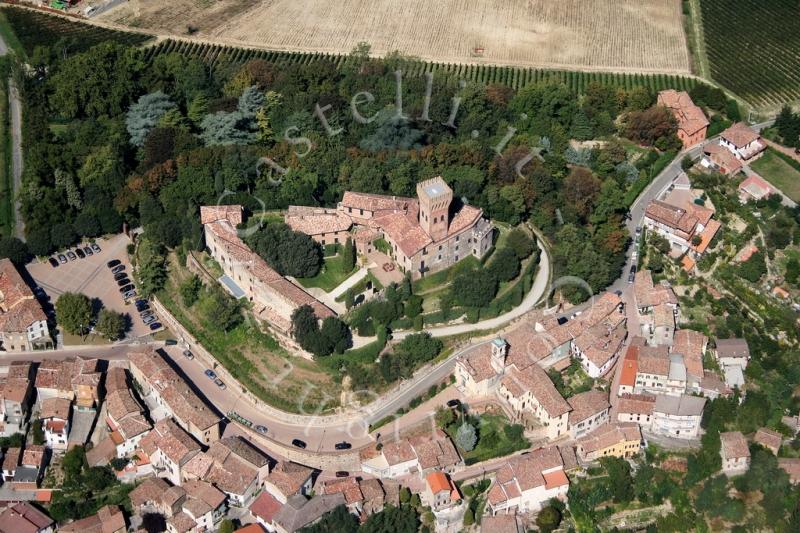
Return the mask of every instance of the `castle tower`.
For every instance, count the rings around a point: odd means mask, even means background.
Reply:
[[[491,345],[491,364],[495,371],[499,374],[503,373],[505,368],[505,360],[508,353],[508,345],[505,339],[499,337],[492,340]]]
[[[453,192],[441,176],[418,183],[416,188],[420,206],[419,219],[420,227],[435,241],[440,241],[446,237],[449,229],[449,210],[453,197]]]

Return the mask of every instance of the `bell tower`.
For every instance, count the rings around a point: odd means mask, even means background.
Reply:
[[[453,192],[441,176],[418,183],[416,188],[420,206],[419,217],[420,227],[435,241],[440,241],[446,237],[449,229],[449,210],[453,197]]]
[[[503,373],[505,368],[505,362],[508,351],[508,343],[502,338],[499,337],[492,340],[491,345],[491,364],[495,371],[499,374]]]

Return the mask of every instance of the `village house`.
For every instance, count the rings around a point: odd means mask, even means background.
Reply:
[[[670,351],[671,355],[677,355],[681,357],[686,371],[686,386],[689,392],[700,392],[702,382],[706,374],[703,365],[703,356],[706,351],[708,344],[708,338],[701,333],[693,330],[681,329],[675,333],[674,340]]]
[[[677,297],[668,282],[663,281],[655,285],[650,270],[641,270],[636,273],[634,283],[634,295],[642,336],[650,346],[665,345],[671,345],[679,312],[679,305]]]
[[[37,402],[56,397],[74,401],[76,409],[84,411],[93,410],[99,399],[99,387],[102,375],[98,368],[99,363],[98,359],[87,359],[79,357],[62,360],[46,360],[40,363],[36,373],[35,385],[37,393]]]
[[[716,347],[714,353],[716,359],[722,370],[725,382],[731,388],[737,387],[741,389],[745,385],[744,372],[750,358],[750,354],[749,347],[746,340],[742,338],[733,338],[729,339],[716,339],[715,342]]]
[[[433,512],[438,512],[452,507],[461,501],[461,494],[456,486],[447,474],[436,471],[427,475],[425,479],[425,489],[421,498],[425,504],[430,506]]]
[[[183,429],[204,445],[209,445],[220,438],[219,427],[220,417],[198,397],[195,393],[155,349],[145,352],[133,352],[129,354],[130,369],[132,377],[140,385],[143,396],[152,395],[157,404],[164,408],[168,416],[172,417]]]
[[[88,517],[65,524],[59,525],[59,532],[64,533],[123,533],[127,532],[127,525],[125,515],[122,509],[118,506],[107,505],[100,508],[97,513]]]
[[[669,356],[668,347],[662,345],[657,347],[643,346],[637,346],[636,378],[634,389],[635,394],[647,393],[658,394],[669,394],[667,384],[670,379],[670,368],[671,362]]]
[[[400,491],[395,483],[393,492],[390,488],[386,490],[379,479],[360,479],[352,476],[344,478],[337,478],[321,482],[321,488],[322,494],[329,494],[340,493],[344,494],[348,510],[363,522],[369,515],[382,511],[386,502],[396,506]],[[251,512],[255,514],[260,509],[273,509],[276,502],[278,506],[282,505],[270,494],[264,491],[251,507]],[[271,498],[274,503],[263,501],[257,506],[260,499]],[[263,525],[271,522],[265,518]]]
[[[0,429],[0,436],[10,436],[16,433],[25,433],[27,429],[26,421],[28,417],[32,390],[32,366],[30,362],[13,361],[9,365],[8,373],[4,376],[0,376],[0,408],[1,412]]]
[[[775,194],[779,194],[777,190],[765,180],[756,174],[751,174],[740,183],[737,188],[740,202],[745,204],[749,201],[757,201]]]
[[[166,478],[174,485],[181,485],[186,478],[184,470],[187,463],[195,456],[201,453],[201,447],[195,440],[176,423],[172,419],[164,418],[156,423],[154,427],[140,442],[140,446],[136,453],[141,458],[148,461],[157,475]]]
[[[245,298],[252,303],[255,315],[260,319],[268,322],[284,333],[290,332],[291,326],[291,315],[298,308],[304,305],[310,305],[320,320],[330,316],[335,316],[334,312],[299,286],[291,282],[273,269],[240,238],[236,226],[242,223],[243,207],[237,206],[201,206],[201,223],[204,227],[205,243],[211,255],[219,264],[225,275],[220,278],[222,285],[237,298]]]
[[[783,441],[783,435],[780,433],[770,428],[762,427],[757,430],[752,441],[759,444],[770,451],[777,456]]]
[[[326,514],[341,505],[345,505],[345,496],[341,493],[316,495],[309,499],[302,495],[297,494],[290,497],[274,515],[270,530],[279,533],[293,533],[318,521]]]
[[[800,458],[778,458],[778,466],[788,474],[790,483],[794,485],[800,484]]]
[[[12,533],[53,533],[55,522],[46,514],[28,502],[21,502],[11,504],[0,511],[0,531]]]
[[[677,122],[678,127],[677,134],[683,145],[684,149],[692,146],[705,140],[709,122],[701,108],[695,104],[687,92],[669,89],[658,92],[657,105],[666,107],[671,111]]]
[[[719,142],[704,146],[704,157],[700,164],[705,168],[718,171],[724,174],[732,175],[736,173],[744,166],[759,158],[766,149],[766,143],[761,139],[760,135],[743,123],[739,122],[734,124],[720,134]]]
[[[47,318],[42,308],[10,259],[0,259],[0,350],[8,352],[21,352],[45,349],[54,347],[47,324]]]
[[[71,406],[71,401],[64,398],[54,397],[46,399],[41,402],[41,409],[39,417],[42,421],[42,427],[44,434],[46,447],[51,449],[55,453],[63,453],[67,451],[68,447],[69,426]]]
[[[437,429],[433,432],[416,435],[384,444],[379,452],[373,448],[361,451],[362,465],[362,470],[379,478],[395,478],[416,472],[422,480],[431,472],[435,471],[454,472],[463,462],[451,440],[441,429]]]
[[[619,398],[617,406],[617,421],[623,423],[634,422],[643,427],[649,429],[652,424],[653,413],[656,397],[652,395],[646,394],[635,395],[626,393]]]
[[[257,449],[250,445],[239,436],[222,438],[212,443],[208,450],[191,458],[184,467],[184,475],[186,479],[204,480],[211,483],[227,495],[230,504],[239,507],[247,506],[267,479],[269,472],[269,459]]]
[[[584,462],[592,462],[604,457],[612,457],[627,458],[636,455],[640,452],[642,437],[639,425],[635,423],[608,423],[599,427],[590,433],[578,439],[576,446],[576,452],[579,459]]]
[[[447,268],[469,256],[481,259],[492,246],[494,227],[491,222],[484,217],[481,209],[465,204],[452,214],[453,191],[440,176],[416,184],[417,199],[346,191],[337,207],[338,212],[350,218],[356,230],[367,228],[371,237],[382,238],[388,243],[389,255],[403,272],[409,272],[415,277]],[[291,208],[286,217],[287,224],[300,228],[304,220],[297,224],[292,223]],[[344,224],[337,219],[331,225],[332,229],[341,229]],[[359,253],[364,253],[364,241],[359,239]],[[344,238],[341,234],[333,238]]]
[[[653,408],[652,421],[650,429],[653,433],[681,439],[695,439],[699,434],[701,420],[706,398],[686,395],[672,396],[662,394],[657,396]]]
[[[197,480],[187,481],[181,486],[171,486],[161,478],[148,478],[130,493],[130,498],[133,509],[139,516],[152,512],[160,513],[167,518],[167,529],[172,533],[181,533],[214,531],[225,516],[227,508],[225,494],[209,483]]]
[[[613,325],[606,323],[601,323],[591,327],[572,341],[572,355],[579,360],[584,371],[592,378],[598,378],[606,374],[613,366],[627,336],[627,329],[624,322],[620,322]]]
[[[569,415],[569,433],[572,438],[577,439],[593,431],[600,426],[607,423],[611,406],[609,402],[607,393],[599,390],[592,390],[580,393],[566,399],[571,408]]]
[[[519,517],[515,515],[497,515],[495,516],[484,514],[481,520],[480,531],[483,533],[524,533],[528,530],[523,526]]]
[[[304,496],[310,493],[313,483],[313,476],[314,472],[312,469],[300,464],[287,461],[279,461],[268,475],[264,483],[264,490],[277,499],[281,505],[285,504],[289,498],[295,495],[300,495]]]
[[[127,457],[136,450],[141,440],[150,430],[151,426],[144,415],[144,410],[134,398],[131,391],[128,387],[126,371],[120,367],[114,367],[107,370],[105,383],[106,395],[105,399],[106,415],[106,423],[110,431],[109,438],[113,441],[116,452],[116,457],[121,458]]]
[[[620,377],[617,395],[622,396],[628,394],[633,394],[636,386],[636,378],[638,371],[638,361],[639,345],[634,337],[627,348],[621,364]]]
[[[46,455],[46,449],[44,446],[31,444],[26,446],[22,452],[19,448],[10,448],[6,453],[11,456],[12,464],[7,465],[14,471],[11,479],[6,479],[15,490],[36,490],[39,486],[44,475]],[[5,478],[6,464],[4,459],[3,467]]]
[[[729,476],[733,476],[743,474],[748,470],[750,463],[750,453],[747,441],[742,433],[738,431],[720,432],[720,438],[721,444],[720,453],[722,460],[722,469],[725,474]]]
[[[566,502],[569,482],[564,470],[564,461],[557,446],[535,450],[525,455],[511,457],[500,467],[488,492],[489,509],[492,515],[537,512],[553,497]]]
[[[654,199],[646,206],[644,222],[648,230],[658,234],[667,239],[675,253],[681,254],[686,253],[696,259],[704,253],[721,226],[719,222],[712,218],[713,211],[690,202],[683,202],[681,206],[674,205],[665,201]]]

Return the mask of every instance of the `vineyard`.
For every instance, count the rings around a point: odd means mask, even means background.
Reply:
[[[655,91],[670,88],[688,90],[699,82],[693,77],[659,74],[650,75],[638,74],[570,71],[479,65],[445,64],[417,61],[403,74],[410,77],[420,76],[428,72],[467,81],[487,84],[494,83],[506,85],[518,89],[528,84],[547,80],[563,83],[580,94],[590,82],[594,82],[630,89],[637,86],[643,86]],[[339,68],[347,56],[321,53],[296,53],[237,48],[185,41],[167,40],[147,49],[147,59],[151,59],[157,55],[174,52],[200,59],[211,66],[220,66],[224,64],[241,64],[254,59],[260,59],[280,65],[297,64],[310,64],[322,61],[330,62]]]
[[[774,108],[786,102],[800,101],[800,3],[796,0],[700,0],[705,41],[712,77],[717,82],[757,107]]]
[[[405,0],[269,0],[219,0],[212,2],[192,0],[171,0],[167,2],[131,0],[100,16],[101,20],[150,30],[169,36],[188,35],[236,46],[251,46],[298,52],[320,52],[346,54],[361,42],[369,43],[374,54],[383,56],[395,51],[437,63],[464,63],[471,62],[532,68],[685,74],[690,73],[689,56],[682,24],[680,0]]]
[[[14,7],[5,7],[0,12],[0,16],[4,16],[12,27],[25,52],[30,55],[36,46],[51,46],[63,39],[75,50],[85,50],[99,43],[106,41],[113,41],[133,46],[142,44],[152,38],[148,35],[126,31],[117,31],[99,27],[40,12]]]

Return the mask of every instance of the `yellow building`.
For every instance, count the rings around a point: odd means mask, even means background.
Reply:
[[[576,446],[577,456],[582,462],[592,462],[604,457],[613,457],[626,458],[638,454],[640,450],[642,437],[638,424],[632,423],[613,423],[603,425],[594,431],[579,439]]]

